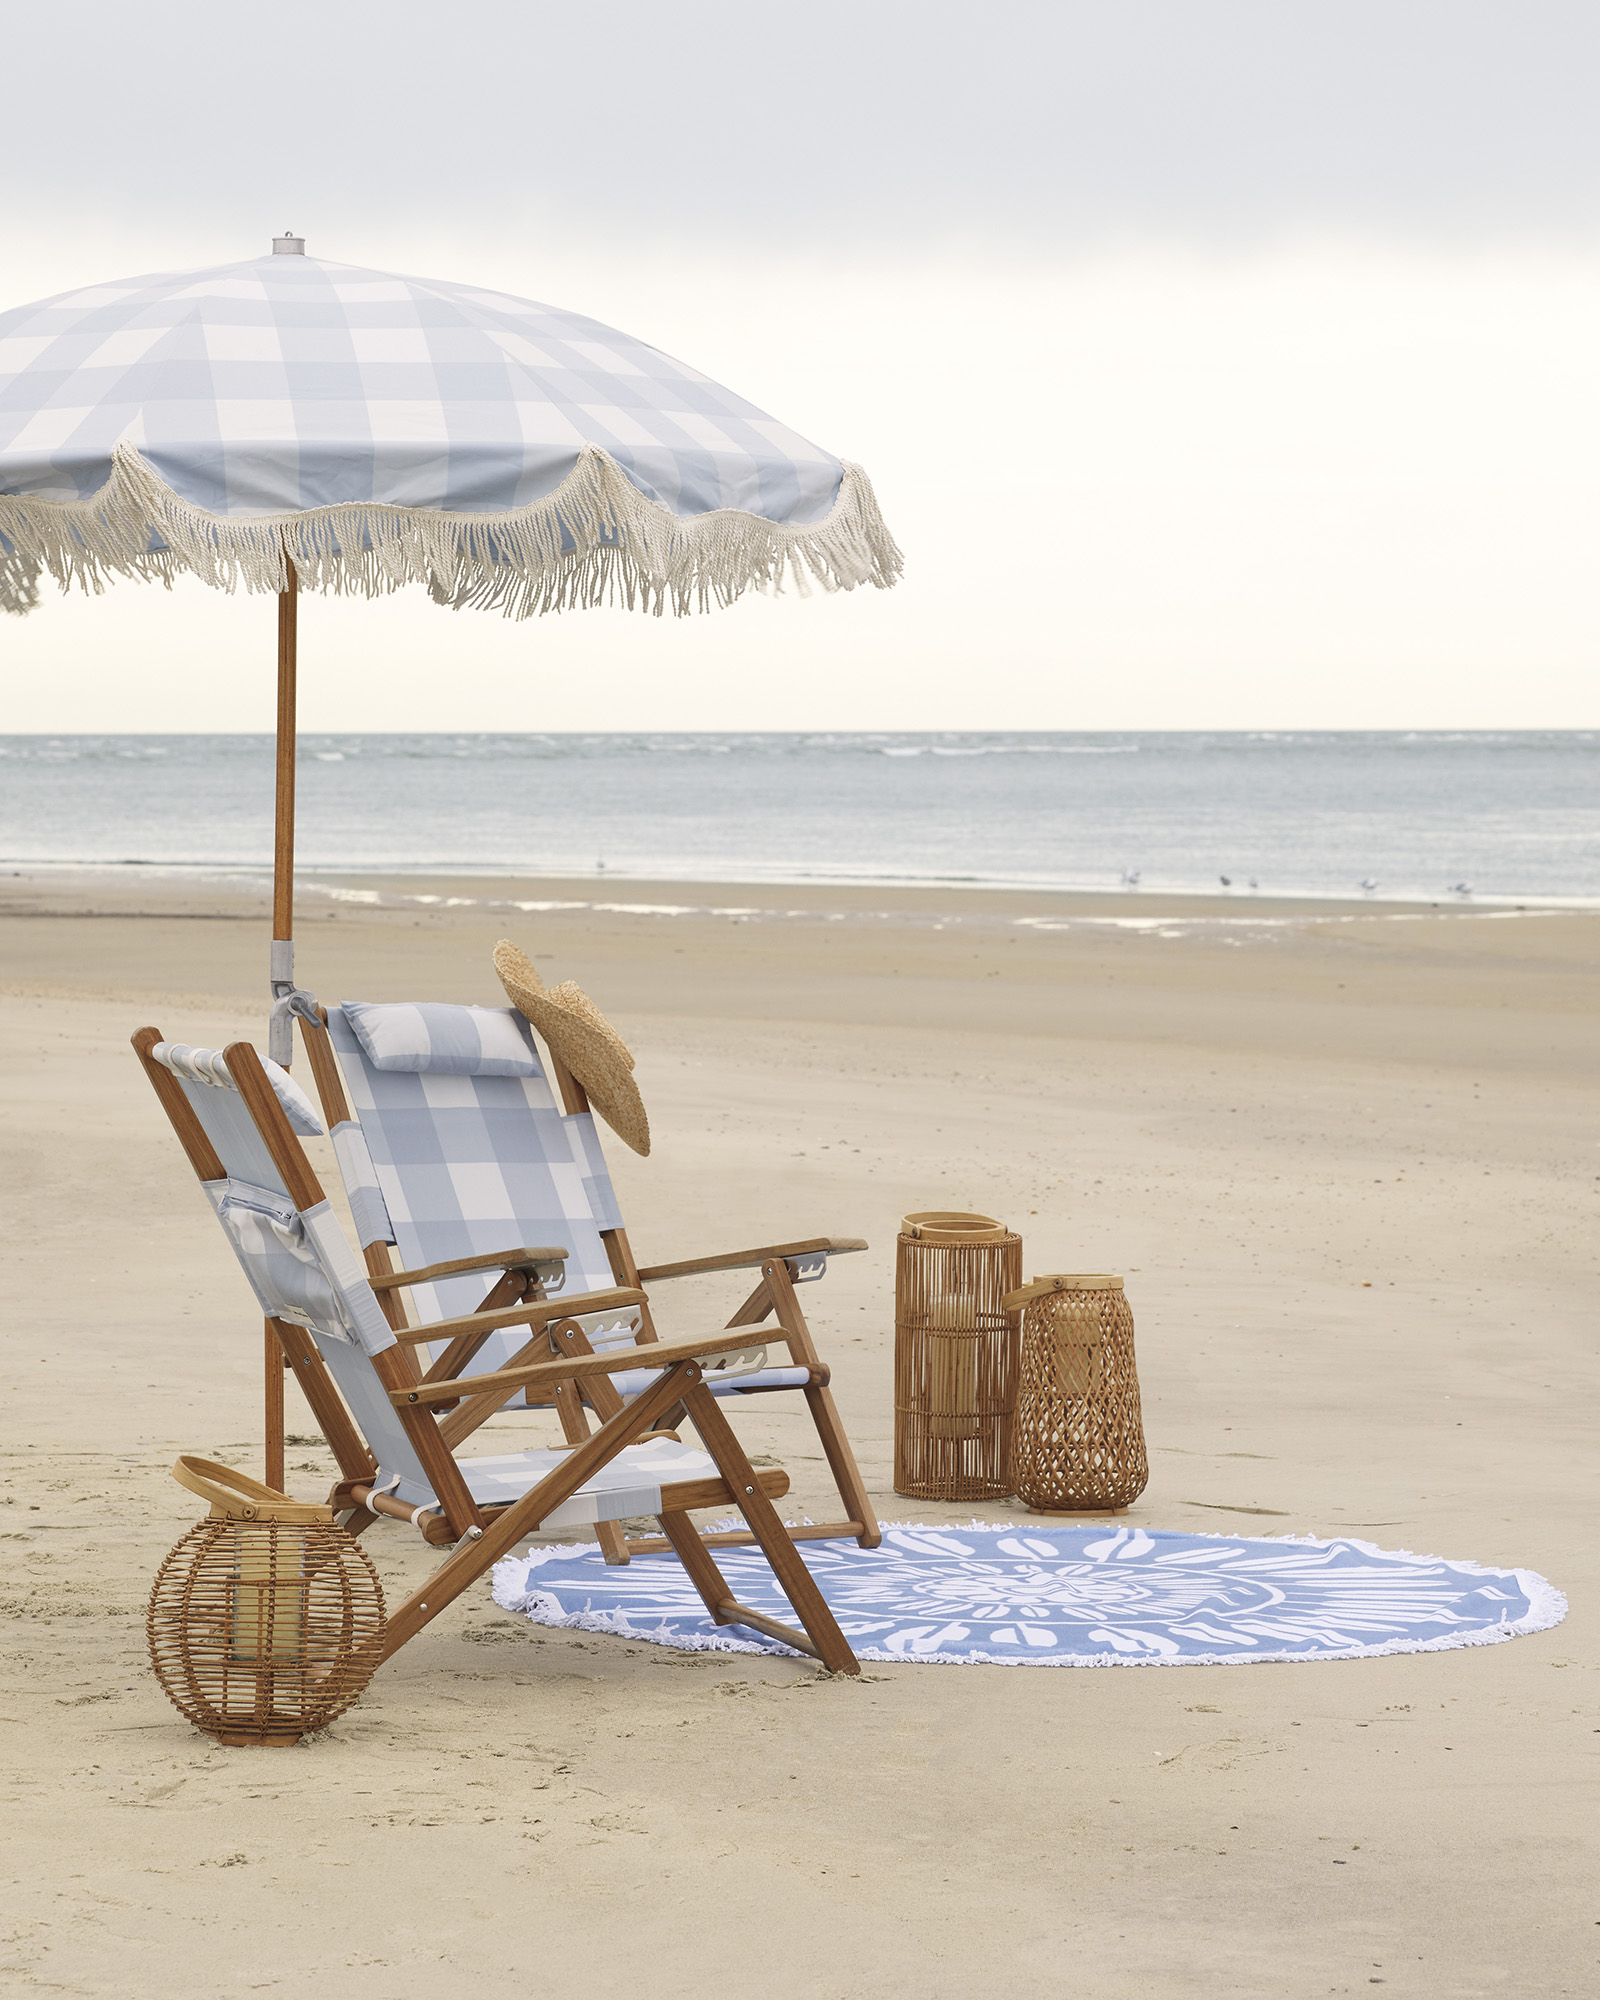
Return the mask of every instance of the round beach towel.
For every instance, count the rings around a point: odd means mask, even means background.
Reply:
[[[1354,1539],[1236,1538],[1099,1524],[947,1527],[889,1525],[880,1548],[865,1552],[852,1541],[802,1543],[802,1554],[860,1660],[1079,1666],[1211,1664],[1364,1657],[1490,1643],[1554,1626],[1566,1613],[1565,1597],[1534,1572],[1384,1550]],[[539,1624],[606,1632],[683,1649],[788,1653],[790,1649],[746,1627],[715,1625],[675,1556],[653,1555],[608,1568],[594,1543],[534,1548],[495,1566],[495,1601]],[[758,1548],[716,1549],[717,1562],[738,1600],[788,1623],[795,1618]]]

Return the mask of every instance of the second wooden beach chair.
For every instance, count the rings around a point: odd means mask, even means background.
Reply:
[[[795,1288],[824,1276],[830,1257],[866,1248],[861,1239],[816,1237],[641,1266],[635,1261],[584,1087],[553,1051],[542,1061],[527,1022],[516,1009],[351,1002],[300,1021],[309,1059],[372,1280],[396,1325],[405,1324],[391,1252],[414,1271],[435,1273],[408,1284],[416,1331],[456,1314],[500,1304],[505,1280],[485,1297],[482,1279],[438,1268],[514,1243],[556,1243],[566,1248],[566,1285],[589,1290],[616,1284],[637,1289],[694,1274],[747,1271],[756,1281],[724,1328],[788,1350],[776,1366],[708,1371],[707,1384],[718,1399],[787,1392],[804,1398],[842,1502],[844,1519],[793,1527],[797,1539],[855,1538],[863,1547],[876,1547],[882,1535]],[[581,1316],[585,1335],[599,1349],[652,1345],[659,1337],[647,1300],[631,1308]],[[655,1383],[656,1367],[640,1352],[633,1368],[597,1383],[587,1399],[601,1418]],[[662,1547],[659,1537],[630,1538],[609,1526],[600,1539],[611,1563]],[[504,1358],[505,1341],[484,1340],[462,1366],[494,1367]],[[748,1543],[746,1530],[708,1534],[710,1543]]]

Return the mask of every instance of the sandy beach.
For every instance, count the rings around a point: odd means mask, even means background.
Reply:
[[[982,1995],[1207,1996],[1593,1994],[1600,1985],[1593,1772],[1600,1750],[1593,1379],[1600,1105],[1593,1022],[1600,914],[1551,911],[656,883],[324,878],[301,889],[299,977],[324,998],[502,1000],[488,954],[508,934],[553,978],[576,977],[628,1035],[656,1140],[651,1158],[611,1157],[640,1260],[825,1231],[870,1239],[807,1298],[845,1420],[885,1521],[970,1518],[892,1494],[893,1234],[907,1209],[972,1206],[1023,1231],[1027,1270],[1121,1270],[1135,1314],[1152,1479],[1128,1520],[1196,1532],[1356,1534],[1387,1547],[1538,1570],[1571,1598],[1564,1625],[1503,1644],[1383,1659],[1271,1666],[1073,1671],[873,1665],[852,1685],[775,1656],[699,1656],[528,1626],[479,1589],[422,1633],[323,1738],[280,1755],[216,1748],[181,1721],[148,1672],[142,1620],[153,1569],[199,1509],[167,1474],[179,1450],[260,1469],[260,1320],[127,1045],[142,1024],[203,1045],[264,1036],[265,889],[124,872],[0,878],[8,1423],[3,1477],[6,1886],[0,1985],[15,1993],[307,1996],[754,1991],[841,2000]],[[790,1471],[794,1512],[830,1504],[814,1431],[778,1397],[738,1413],[742,1437]],[[365,1538],[391,1596],[425,1574],[431,1554],[398,1523]],[[725,1279],[662,1294],[664,1330],[704,1331],[739,1291]],[[334,1468],[291,1389],[291,1486],[321,1498]],[[485,1449],[526,1437],[511,1420],[485,1432]]]

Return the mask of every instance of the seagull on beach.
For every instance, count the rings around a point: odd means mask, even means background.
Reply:
[[[1463,881],[1450,886],[1450,893],[1456,894],[1465,897],[1471,896],[1473,892],[1471,886]]]
[[[1359,886],[1367,894],[1373,893],[1379,886],[1378,880],[1369,876],[1362,879]]]
[[[1231,888],[1233,879],[1226,875],[1220,875],[1219,879],[1223,888]]]
[[[1136,869],[1130,870],[1124,869],[1122,876],[1122,882],[1124,886],[1131,888],[1137,888],[1141,879],[1141,871]]]

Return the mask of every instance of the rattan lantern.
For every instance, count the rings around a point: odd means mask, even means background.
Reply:
[[[1021,1278],[1021,1238],[991,1217],[965,1213],[931,1212],[906,1215],[897,1243],[895,1377],[895,1491],[908,1497],[957,1501],[999,1498],[1012,1493],[1012,1434],[1017,1388],[1017,1317],[1002,1301]]]
[[[287,1746],[332,1721],[360,1697],[378,1663],[386,1626],[381,1586],[370,1562],[353,1537],[335,1523],[330,1507],[299,1503],[223,1465],[185,1456],[172,1469],[179,1482],[211,1502],[211,1516],[191,1529],[164,1560],[151,1591],[147,1627],[152,1666],[167,1696],[195,1726],[224,1745]]]
[[[1015,1492],[1035,1512],[1116,1511],[1128,1506],[1148,1484],[1148,1464],[1134,1355],[1134,1325],[1120,1275],[1054,1275],[1042,1277],[1008,1295],[1005,1305],[1021,1311],[1021,1364],[1016,1425]]]

